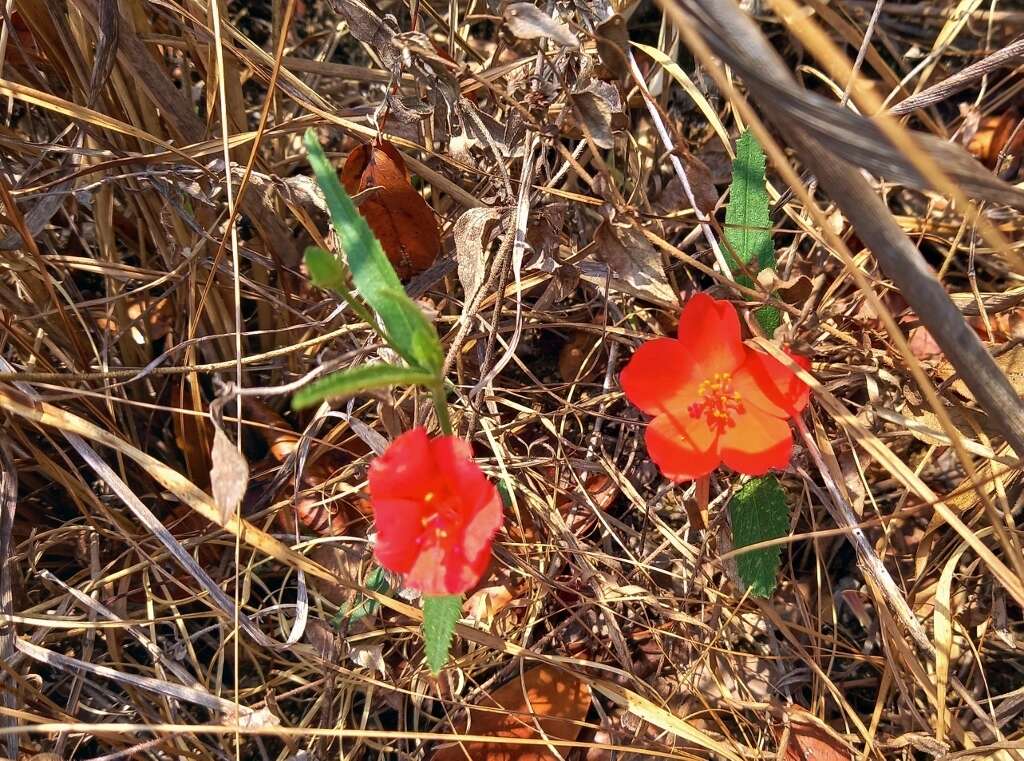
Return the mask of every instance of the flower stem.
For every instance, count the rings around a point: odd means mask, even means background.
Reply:
[[[702,529],[707,527],[708,523],[708,511],[710,488],[710,475],[704,475],[696,480],[696,485],[695,494],[697,505],[697,515],[702,525],[698,525],[697,528]]]
[[[442,382],[431,388],[431,392],[439,425],[444,435],[453,435],[453,431],[447,403],[446,393]]]

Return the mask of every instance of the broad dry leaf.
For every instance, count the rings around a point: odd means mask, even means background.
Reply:
[[[501,217],[498,209],[487,207],[475,207],[467,210],[456,221],[453,227],[453,233],[459,277],[463,287],[466,305],[470,303],[483,281],[496,226]]]
[[[811,715],[801,709],[792,707],[788,711],[790,718],[790,733],[783,757],[786,761],[852,761],[856,757],[851,749],[840,739],[813,721],[800,720]]]
[[[549,16],[531,3],[522,2],[509,4],[506,8],[504,14],[504,20],[513,35],[521,39],[548,39],[565,47],[578,48],[579,42],[568,27],[563,23]]]
[[[661,255],[645,237],[628,225],[617,225],[606,220],[601,223],[595,235],[596,256],[610,267],[613,273],[642,295],[646,294],[661,302],[674,302],[675,295],[667,280]]]
[[[537,725],[563,756],[569,749],[558,745],[557,740],[576,741],[591,704],[590,687],[567,672],[542,664],[531,668],[482,699],[479,706],[470,707],[470,723],[461,730],[467,734],[514,738],[542,738]],[[556,761],[557,757],[544,745],[503,745],[496,743],[467,742],[461,746],[457,743],[441,748],[432,755],[432,761],[463,761],[467,758],[482,761]]]
[[[629,68],[626,53],[630,43],[626,20],[622,15],[615,13],[597,26],[594,33],[598,54],[604,67],[609,73],[620,77],[625,75]]]
[[[1000,370],[1004,373],[1018,395],[1024,395],[1024,345],[1018,345],[994,357],[995,361]],[[957,372],[955,367],[947,360],[943,360],[936,368],[937,375],[944,381],[954,377]],[[966,398],[973,399],[973,395],[963,381],[958,376],[952,383],[952,388]]]
[[[586,88],[578,90],[569,96],[579,118],[590,134],[595,144],[602,148],[609,149],[613,147],[613,116],[622,112],[622,105],[618,90],[614,85],[593,79]]]
[[[222,521],[226,522],[230,516],[235,514],[244,496],[247,487],[249,475],[248,464],[244,456],[220,428],[216,428],[212,453],[212,464],[210,475],[213,497],[221,512]]]
[[[351,151],[342,170],[341,179],[346,190],[351,196],[373,189],[359,204],[359,210],[378,239],[401,279],[405,280],[422,272],[434,263],[440,250],[440,235],[435,213],[410,183],[404,160],[399,152],[388,142],[380,141],[373,144],[362,145]]]

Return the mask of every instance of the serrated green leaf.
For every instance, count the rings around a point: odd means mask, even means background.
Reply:
[[[748,130],[743,132],[737,142],[729,201],[726,212],[725,238],[728,244],[725,252],[726,260],[738,283],[747,287],[753,287],[754,281],[745,271],[755,275],[763,269],[777,267],[771,231],[770,206],[765,177],[766,159],[760,145],[752,133]],[[767,306],[756,310],[754,317],[769,338],[781,324],[781,313],[775,307]]]
[[[411,385],[415,384],[430,385],[435,382],[435,374],[419,368],[402,367],[380,363],[357,367],[330,374],[314,381],[300,389],[292,398],[292,408],[296,410],[306,408],[329,398],[335,398],[353,395],[364,391],[402,384]]]
[[[754,311],[754,316],[765,335],[769,337],[773,336],[776,329],[782,325],[781,313],[778,309],[772,306],[764,306]]]
[[[766,158],[754,135],[749,130],[743,132],[737,142],[729,201],[726,212],[725,236],[733,251],[727,252],[727,261],[736,272],[742,272],[739,262],[745,263],[754,274],[766,267],[775,267],[775,260],[771,234],[770,207],[765,182]]]
[[[447,662],[453,633],[461,614],[462,600],[461,596],[431,596],[423,598],[423,629],[427,663],[433,674],[439,674]]]
[[[338,180],[335,170],[326,157],[314,131],[310,128],[305,135],[304,142],[313,171],[324,195],[341,248],[344,252],[353,281],[361,296],[380,317],[392,347],[409,363],[439,375],[443,361],[442,351],[436,330],[412,299],[407,296],[395,271],[374,234]],[[324,268],[323,276],[332,283],[337,283],[337,271]]]
[[[783,491],[774,475],[749,480],[734,496],[729,505],[734,549],[786,536],[789,526],[789,513]],[[776,588],[781,549],[778,545],[765,548],[754,550],[736,556],[737,569],[741,579],[754,596],[769,597]]]

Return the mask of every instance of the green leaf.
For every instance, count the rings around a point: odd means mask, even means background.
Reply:
[[[789,526],[789,513],[784,493],[775,477],[770,475],[748,481],[734,496],[729,505],[734,547],[738,549],[754,544],[783,537],[787,534]],[[769,597],[776,588],[776,578],[780,563],[781,547],[777,545],[736,555],[736,563],[740,577],[753,596]]]
[[[318,287],[339,292],[347,292],[346,271],[341,262],[331,253],[323,249],[311,246],[306,249],[304,258],[312,283]]]
[[[304,142],[312,168],[325,198],[341,248],[344,252],[353,281],[361,296],[379,315],[386,332],[386,338],[396,351],[410,364],[439,375],[443,362],[442,349],[435,329],[412,299],[407,296],[395,271],[377,239],[338,180],[336,173],[323,151],[314,131],[310,128],[305,135]],[[321,277],[334,289],[339,281],[344,286],[344,271],[341,267],[329,267],[317,253],[314,278]]]
[[[423,628],[427,662],[433,674],[439,674],[447,662],[454,628],[461,615],[462,597],[457,595],[451,596],[431,596],[423,598],[423,611],[424,615]]]
[[[725,237],[734,251],[727,252],[727,259],[731,269],[742,272],[739,262],[745,263],[754,274],[764,268],[775,266],[774,248],[772,243],[769,200],[765,184],[765,155],[753,134],[748,130],[743,132],[737,142],[737,154],[733,164],[733,176],[730,188],[730,198],[726,213]]]
[[[340,607],[332,622],[335,628],[339,628],[343,619],[347,619],[351,624],[367,616],[372,615],[379,609],[380,605],[376,600],[360,594],[352,604],[346,603]],[[375,566],[367,576],[364,584],[367,589],[383,594],[390,592],[392,588],[388,573],[379,566]]]
[[[737,154],[733,164],[733,177],[730,189],[730,197],[726,212],[725,238],[729,245],[724,253],[737,282],[747,287],[753,287],[754,281],[744,270],[754,275],[766,268],[775,268],[777,264],[772,240],[769,199],[766,189],[765,171],[766,165],[765,155],[753,134],[748,130],[743,132],[737,142]],[[770,337],[781,324],[781,313],[774,307],[767,306],[756,310],[755,317],[763,330]]]
[[[292,408],[296,410],[314,405],[325,399],[351,396],[364,391],[402,384],[417,384],[430,385],[435,382],[435,374],[419,368],[402,367],[381,363],[352,368],[331,374],[307,384],[292,397]]]

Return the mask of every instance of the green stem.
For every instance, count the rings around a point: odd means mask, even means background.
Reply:
[[[438,421],[444,435],[453,435],[453,431],[446,398],[446,393],[442,382],[431,388],[431,392]]]
[[[387,335],[382,331],[371,313],[355,296],[344,282],[332,284],[331,288],[338,293],[346,303],[356,314],[361,319],[365,322],[370,329],[378,333],[385,342],[390,346],[390,342]]]

